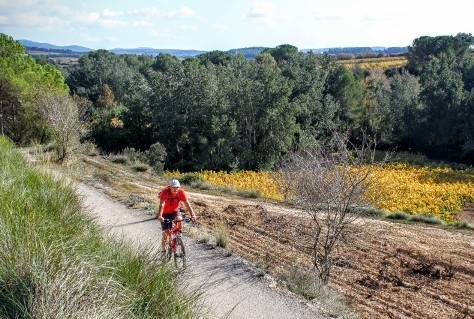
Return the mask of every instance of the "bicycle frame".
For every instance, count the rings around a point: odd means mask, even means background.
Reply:
[[[181,234],[182,232],[182,224],[184,220],[178,221],[174,220],[170,220],[171,225],[171,229],[169,229],[169,234],[165,246],[166,250],[165,255],[165,262],[170,261],[172,256],[174,259],[175,266],[182,269],[186,268],[186,248]]]

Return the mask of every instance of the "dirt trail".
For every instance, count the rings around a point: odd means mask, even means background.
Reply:
[[[187,237],[186,242],[189,248],[189,265],[185,274],[186,289],[203,293],[203,306],[209,313],[208,318],[238,318],[247,319],[278,318],[285,319],[326,318],[317,304],[305,301],[284,290],[280,290],[268,275],[262,276],[260,270],[236,255],[228,256],[222,249],[208,249],[204,244],[198,244],[191,238]],[[82,199],[86,212],[92,216],[99,225],[103,227],[105,233],[131,242],[133,245],[159,247],[160,230],[156,220],[150,220],[150,214],[142,210],[130,209],[109,197],[97,189],[83,184],[77,184],[77,190]]]

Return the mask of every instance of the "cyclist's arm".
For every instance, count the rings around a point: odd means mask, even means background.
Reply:
[[[194,219],[196,218],[195,214],[188,200],[184,201],[183,202],[184,206],[185,204],[186,211],[190,213],[191,218]]]
[[[165,201],[160,200],[160,203],[158,209],[157,218],[161,221],[163,221],[164,220],[162,216],[164,207]]]

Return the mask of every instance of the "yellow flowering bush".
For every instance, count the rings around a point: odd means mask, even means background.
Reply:
[[[390,165],[368,167],[371,174],[371,186],[368,190],[367,197],[377,207],[389,212],[405,212],[411,214],[419,214],[424,213],[431,214],[447,222],[455,222],[454,213],[461,210],[466,202],[474,202],[474,170],[470,169],[462,170],[456,170],[446,167],[422,166],[415,166],[404,164],[388,164]],[[257,190],[265,197],[277,200],[283,200],[283,195],[274,172],[263,172],[243,171],[226,173],[205,170],[198,173],[201,178],[213,185],[219,187],[231,187],[239,191],[252,190]],[[179,177],[183,174],[175,171],[165,173],[169,176]],[[367,166],[361,169],[367,170]]]
[[[465,202],[474,202],[474,170],[456,170],[446,167],[418,166],[412,166],[404,164],[393,164],[378,168],[373,168],[373,182],[378,186],[371,189],[368,195],[371,200],[375,201],[380,208],[390,212],[402,211],[412,214],[428,213],[448,222],[455,221],[454,213],[461,210]]]
[[[275,178],[277,173],[268,172],[238,171],[228,173],[222,171],[218,172],[209,170],[205,170],[198,173],[202,179],[217,187],[230,187],[238,191],[255,190],[259,191],[262,196],[268,198],[278,200],[283,200],[283,195]],[[174,176],[178,178],[184,174],[174,171],[172,172],[166,172],[165,176],[169,177]]]

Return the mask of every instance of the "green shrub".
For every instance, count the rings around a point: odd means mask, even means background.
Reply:
[[[124,149],[123,149],[121,153],[121,155],[127,158],[131,162],[137,162],[144,161],[145,156],[144,153],[143,153],[138,150],[134,150],[136,149],[128,147]]]
[[[200,183],[203,183],[204,181],[204,180],[199,173],[187,173],[185,174],[184,174],[179,178],[180,182],[185,184],[188,185]]]
[[[111,156],[111,161],[114,163],[118,164],[127,165],[129,162],[129,158],[127,156],[123,155],[115,155]]]
[[[453,224],[454,227],[461,228],[470,229],[474,229],[474,225],[464,220],[462,221],[458,221]]]
[[[411,217],[411,215],[407,213],[403,212],[394,212],[392,213],[388,213],[385,217],[389,219],[398,220],[409,220]]]
[[[132,167],[135,171],[140,172],[145,172],[149,171],[150,167],[149,165],[144,163],[138,162],[136,162]]]
[[[393,161],[410,164],[413,165],[425,165],[429,162],[426,156],[422,154],[416,153],[416,154],[405,152],[398,152],[393,154],[393,158],[390,159]]]
[[[214,188],[211,184],[206,181],[195,181],[190,183],[190,186],[197,189],[206,190],[214,189]]]
[[[248,189],[250,190],[238,191],[238,195],[241,196],[245,198],[257,198],[261,197],[261,195],[260,191],[253,189]]]
[[[350,207],[348,211],[354,214],[357,214],[365,216],[379,217],[383,217],[385,215],[384,211],[381,210],[376,208],[364,206],[361,206],[357,207]]]
[[[146,158],[145,162],[149,164],[153,169],[154,172],[159,175],[162,175],[164,170],[164,164],[166,159],[167,153],[165,148],[161,143],[157,142],[157,143],[152,144],[149,149],[145,152],[145,158]]]
[[[428,214],[416,214],[418,215],[413,215],[409,216],[409,220],[415,222],[421,222],[429,224],[444,224],[444,222],[440,219],[432,215]]]

